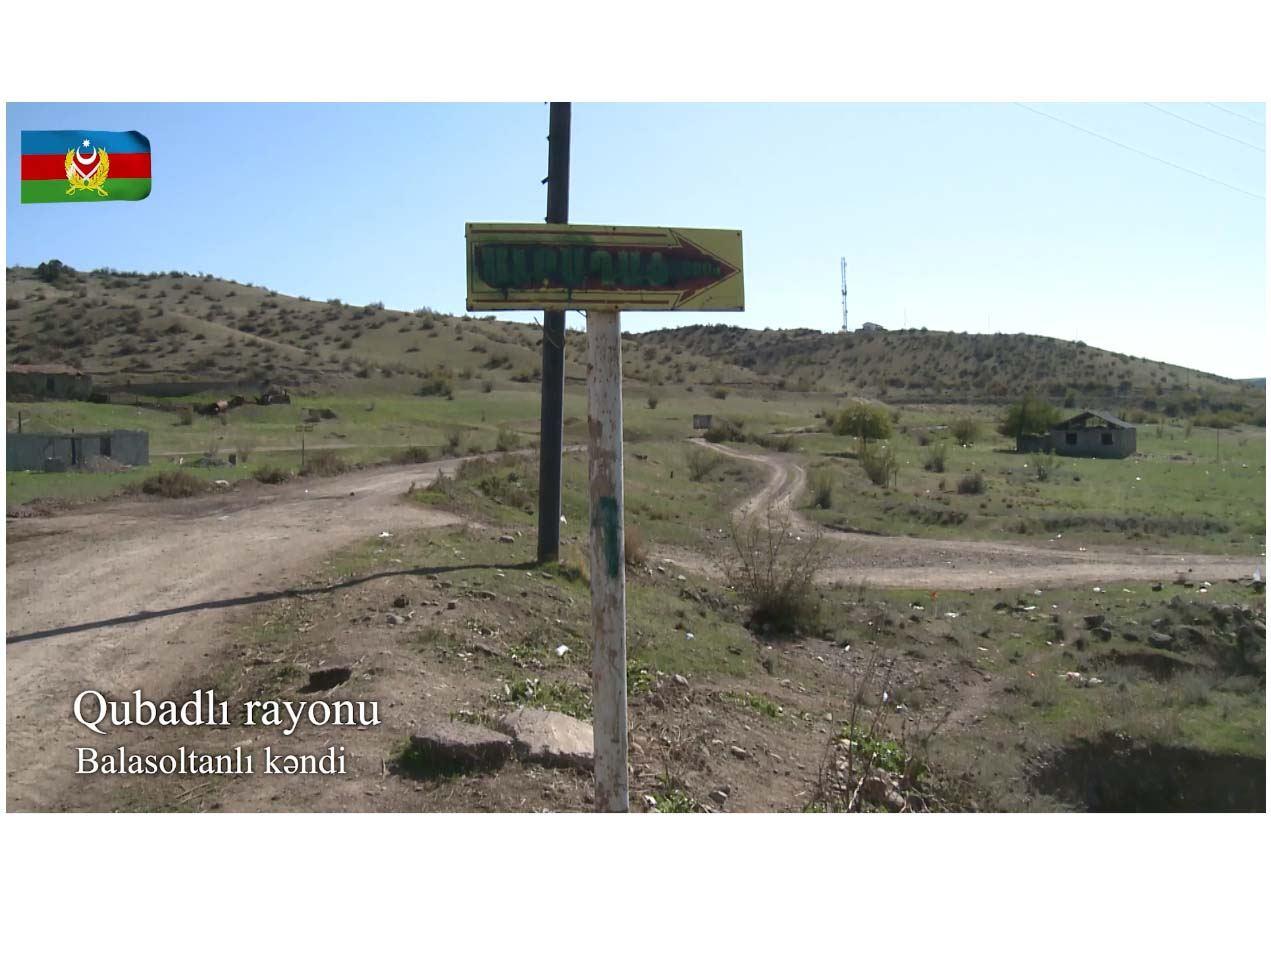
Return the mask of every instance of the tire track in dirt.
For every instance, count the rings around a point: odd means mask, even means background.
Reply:
[[[881,536],[830,529],[805,518],[796,507],[806,485],[806,468],[789,455],[738,449],[694,438],[692,442],[718,453],[762,467],[768,472],[762,488],[734,509],[734,520],[749,520],[766,513],[779,520],[788,519],[791,529],[801,533],[820,533],[832,549],[830,565],[817,576],[822,584],[861,583],[887,588],[916,588],[970,590],[987,588],[1061,586],[1120,581],[1167,581],[1182,573],[1201,580],[1249,578],[1257,567],[1265,574],[1265,558],[1254,556],[1243,557],[1181,553],[1141,553],[1110,547],[1087,547],[1085,552],[1052,546],[990,541]],[[715,578],[720,575],[719,567],[695,552],[667,549],[659,553],[670,562]]]
[[[119,699],[139,688],[152,699],[181,688],[184,679],[223,643],[225,627],[262,603],[289,595],[288,586],[322,558],[377,533],[460,524],[464,519],[443,511],[407,504],[402,497],[412,484],[426,485],[440,473],[451,473],[464,461],[451,459],[420,465],[386,467],[271,487],[246,483],[231,492],[181,500],[125,500],[79,507],[57,516],[8,520],[6,650],[8,805],[11,810],[54,810],[90,780],[74,778],[74,745],[88,743],[86,731],[71,719],[71,706],[77,693],[92,688]]]

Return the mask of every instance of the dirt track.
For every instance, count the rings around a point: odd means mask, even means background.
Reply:
[[[8,520],[6,677],[8,718],[8,802],[10,809],[55,808],[54,795],[67,778],[67,749],[85,731],[69,718],[71,702],[79,692],[92,687],[120,697],[143,685],[147,695],[179,682],[188,666],[203,657],[228,613],[240,612],[294,582],[302,568],[328,553],[380,533],[459,522],[452,514],[401,504],[401,496],[412,482],[427,484],[439,471],[454,469],[457,460],[386,468],[274,488],[247,484],[231,493],[185,500],[111,502],[48,518]]]
[[[72,699],[91,687],[120,698],[140,686],[152,698],[174,689],[219,643],[223,626],[254,605],[289,589],[307,568],[334,551],[377,534],[459,522],[452,514],[402,504],[401,496],[412,482],[423,483],[458,464],[454,461],[385,468],[276,488],[246,484],[230,493],[188,500],[108,502],[45,518],[9,520],[7,599],[8,806],[11,810],[60,809],[69,797],[67,763],[85,731],[69,717]],[[1106,549],[1083,553],[1001,543],[926,540],[833,533],[834,559],[825,581],[861,581],[876,585],[954,589],[1171,578],[1182,570],[1207,578],[1247,577],[1261,560],[1189,555],[1147,556]],[[756,462],[770,472],[763,489],[739,508],[738,516],[754,515],[774,506],[810,529],[793,508],[805,482],[802,467],[783,455],[752,453],[715,446],[714,450]],[[675,562],[710,575],[716,570],[699,553],[672,553]]]
[[[924,539],[902,536],[892,537],[824,530],[825,536],[833,548],[830,566],[820,575],[821,582],[860,582],[882,587],[963,590],[1016,586],[1053,586],[1135,580],[1171,580],[1181,573],[1205,579],[1248,578],[1257,566],[1265,570],[1265,560],[1258,557],[1232,557],[1196,554],[1144,554],[1116,548],[1088,548],[1084,552],[1053,545],[1040,546],[986,541]],[[747,519],[771,511],[774,515],[788,516],[794,528],[813,533],[822,529],[799,515],[795,507],[806,483],[806,472],[793,458],[781,454],[744,451],[699,440],[693,441],[723,454],[764,466],[769,475],[764,487],[735,510],[734,518]],[[700,571],[713,571],[714,567],[689,553],[668,554],[673,561]]]

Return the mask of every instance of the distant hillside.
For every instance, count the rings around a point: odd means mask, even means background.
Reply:
[[[532,324],[441,314],[425,308],[412,312],[390,310],[377,303],[360,306],[334,300],[319,302],[217,278],[176,272],[144,275],[106,271],[80,273],[43,267],[43,276],[33,268],[9,268],[6,275],[7,355],[9,363],[68,362],[92,373],[97,384],[106,389],[142,386],[151,381],[269,381],[304,390],[416,389],[425,381],[450,380],[474,389],[487,382],[527,384],[540,379],[542,329]],[[663,377],[708,380],[726,376],[753,383],[756,376],[697,356],[650,351],[634,340],[624,350],[625,371],[634,378],[656,380]],[[585,337],[576,331],[567,333],[567,375],[581,378],[585,371]]]
[[[1260,414],[1264,395],[1249,383],[1049,337],[1021,334],[976,334],[919,330],[825,333],[806,329],[757,331],[719,325],[699,325],[642,334],[644,344],[695,354],[739,367],[797,390],[821,389],[837,393],[861,393],[892,401],[953,401],[998,402],[1032,391],[1060,405],[1128,408],[1179,416],[1212,409]]]
[[[442,314],[426,309],[411,312],[286,296],[263,288],[212,277],[174,272],[144,275],[109,271],[82,273],[45,266],[7,269],[7,353],[9,363],[68,362],[91,372],[100,387],[115,389],[168,381],[270,381],[301,390],[417,390],[422,386],[484,387],[539,380],[541,328],[530,324]],[[624,335],[624,375],[651,384],[826,392],[827,396],[863,395],[895,402],[1000,402],[1032,390],[1062,404],[1177,416],[1208,410],[1234,411],[1254,419],[1263,412],[1265,392],[1248,383],[1041,336],[910,331],[828,334],[810,330],[756,331],[719,324]],[[581,380],[585,366],[585,335],[567,333],[567,376]]]

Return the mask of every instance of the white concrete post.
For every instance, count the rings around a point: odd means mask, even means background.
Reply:
[[[593,667],[593,723],[595,758],[595,809],[604,812],[626,812],[628,808],[624,517],[623,486],[621,337],[619,311],[587,311],[588,369],[588,426]]]

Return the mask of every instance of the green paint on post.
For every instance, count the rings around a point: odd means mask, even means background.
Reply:
[[[619,542],[620,519],[618,503],[615,497],[605,496],[598,499],[593,521],[598,521],[601,529],[603,550],[607,573],[612,578],[616,578],[621,568],[622,558]]]

